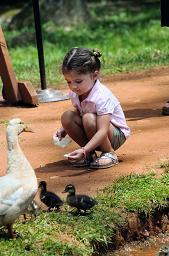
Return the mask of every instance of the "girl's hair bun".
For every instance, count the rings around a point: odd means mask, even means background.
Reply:
[[[99,57],[101,57],[101,53],[99,50],[95,49],[82,48],[74,47],[75,48],[71,48],[66,54],[63,60],[62,67],[62,72],[63,74],[70,71],[75,71],[80,74],[84,74],[91,73],[95,72],[96,70],[99,71],[101,67],[101,63]]]
[[[93,55],[98,58],[100,58],[102,56],[101,52],[97,49],[93,49]]]

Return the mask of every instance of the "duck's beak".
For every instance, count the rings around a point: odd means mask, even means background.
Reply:
[[[24,131],[26,132],[30,132],[34,133],[34,131],[32,130],[33,129],[27,126],[25,126]]]

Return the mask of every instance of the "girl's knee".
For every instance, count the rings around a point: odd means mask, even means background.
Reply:
[[[84,114],[82,119],[83,123],[83,126],[86,128],[96,128],[96,115],[92,113],[87,113],[85,114]]]
[[[61,122],[63,127],[69,125],[70,123],[71,122],[72,122],[73,115],[73,111],[67,110],[69,111],[65,111],[62,115],[61,118]]]

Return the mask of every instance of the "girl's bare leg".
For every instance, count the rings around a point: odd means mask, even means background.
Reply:
[[[83,125],[86,135],[89,141],[92,137],[93,137],[97,130],[97,116],[91,113],[86,113],[83,117],[82,122],[83,120]],[[99,150],[103,152],[109,152],[113,151],[110,141],[112,140],[113,128],[113,127],[110,123],[109,133],[105,140],[99,145]]]
[[[67,111],[62,115],[61,119],[62,125],[67,133],[76,143],[82,147],[85,146],[88,141],[93,137],[97,130],[97,116],[91,113],[86,113],[81,119],[81,117],[77,112],[71,111]],[[98,150],[102,152],[112,152],[113,150],[111,146],[110,140],[112,140],[113,128],[112,124],[111,126],[110,124],[109,133],[107,137],[100,145],[96,150]],[[106,164],[110,162],[110,159],[99,159],[99,164],[102,165]]]
[[[80,146],[82,147],[85,146],[88,141],[84,130],[81,116],[78,113],[78,112],[67,110],[69,111],[64,112],[61,118],[61,122],[63,127],[68,135]]]
[[[82,121],[83,121],[83,125],[86,135],[89,141],[93,136],[94,136],[97,130],[97,116],[91,113],[88,113],[84,115]],[[109,131],[108,130],[108,135],[104,141],[100,143],[99,147],[95,149],[102,152],[114,152],[114,151],[111,145],[110,141],[112,141],[113,137],[113,126],[114,125],[110,124]],[[98,158],[97,160],[100,166],[101,165],[105,165],[111,163],[112,159],[106,158]]]

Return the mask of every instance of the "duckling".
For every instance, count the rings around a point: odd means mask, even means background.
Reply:
[[[66,201],[69,206],[77,208],[77,212],[80,213],[82,209],[86,215],[86,211],[90,209],[97,204],[97,201],[90,197],[86,195],[76,194],[76,190],[74,185],[70,184],[66,186],[63,192],[64,193],[68,193],[66,200]]]
[[[32,201],[36,193],[38,188],[37,179],[34,171],[29,162],[26,158],[20,147],[18,140],[18,135],[25,131],[31,131],[18,117],[9,121],[6,132],[8,149],[7,150],[7,170],[6,175],[0,177],[0,226],[4,226],[8,229],[8,233],[11,239],[15,237],[13,231],[12,225],[19,216],[25,212],[29,205]]]
[[[48,207],[48,211],[52,210],[50,209],[54,209],[56,208],[58,210],[61,208],[59,207],[63,205],[63,201],[61,200],[59,196],[52,192],[48,191],[47,190],[47,185],[46,181],[41,181],[39,184],[39,188],[41,189],[40,196],[40,200]]]
[[[26,210],[23,215],[24,215],[24,220],[26,221],[27,218],[26,215],[27,214],[31,215],[31,218],[33,214],[36,219],[38,212],[39,214],[40,208],[39,206],[35,201],[34,199],[29,205],[27,209]]]

